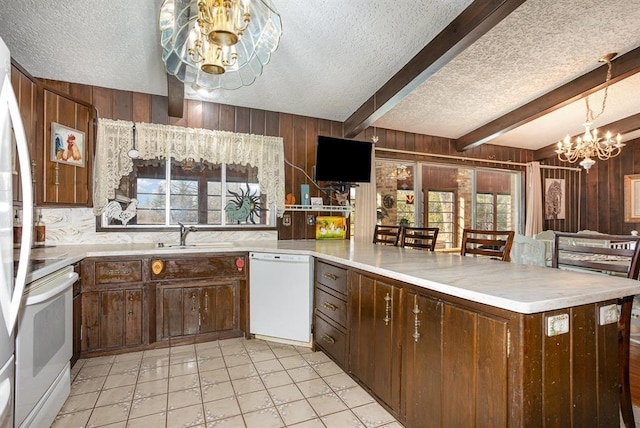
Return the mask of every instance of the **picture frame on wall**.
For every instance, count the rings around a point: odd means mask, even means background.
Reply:
[[[81,131],[65,126],[55,122],[51,122],[51,161],[83,168],[85,165],[86,154],[85,133]]]
[[[635,223],[640,222],[640,174],[624,175],[624,222],[631,223]]]
[[[565,220],[565,179],[549,178],[545,178],[545,192],[544,196],[545,202],[545,220]]]

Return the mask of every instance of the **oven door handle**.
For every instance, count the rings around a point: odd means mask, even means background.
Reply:
[[[52,278],[51,283],[48,283],[40,288],[35,293],[31,294],[27,293],[25,301],[25,306],[34,305],[48,300],[63,293],[70,288],[77,281],[79,277],[77,273],[72,271],[70,271],[63,276],[56,278]]]
[[[5,323],[9,336],[17,320],[26,282],[27,271],[31,248],[33,228],[29,226],[33,224],[33,191],[32,187],[29,154],[25,131],[16,97],[7,74],[0,90],[0,133],[4,134],[9,126],[9,118],[12,122],[16,145],[20,168],[20,174],[22,191],[23,223],[28,226],[23,228],[19,262],[12,296],[10,291],[0,286],[0,302]],[[6,277],[6,272],[1,273]]]

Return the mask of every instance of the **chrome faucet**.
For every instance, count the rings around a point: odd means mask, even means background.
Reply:
[[[193,226],[186,227],[183,223],[179,222],[178,223],[180,226],[180,241],[179,245],[181,246],[185,246],[186,244],[185,245],[186,238],[189,233],[189,232],[193,232],[197,231],[197,228]]]

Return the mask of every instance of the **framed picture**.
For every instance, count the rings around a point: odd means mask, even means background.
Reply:
[[[624,221],[630,223],[640,222],[640,174],[624,175]]]
[[[346,235],[346,221],[345,217],[333,216],[316,216],[316,239],[345,239]]]
[[[86,153],[85,136],[84,132],[76,130],[54,122],[51,122],[51,159],[52,161],[84,168],[85,164]]]
[[[312,197],[310,198],[311,202],[311,205],[314,206],[319,206],[323,205],[323,201],[322,197]]]
[[[547,178],[545,180],[545,192],[544,196],[545,202],[545,220],[560,220],[565,219],[565,179]]]

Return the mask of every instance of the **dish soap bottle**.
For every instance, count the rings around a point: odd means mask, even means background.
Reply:
[[[44,246],[45,242],[46,234],[46,228],[44,223],[42,219],[42,215],[43,214],[39,213],[37,221],[35,225],[35,235],[34,244],[37,246]]]
[[[19,248],[21,244],[22,236],[22,227],[20,218],[18,214],[18,210],[16,210],[15,213],[13,224],[13,244],[14,248]]]

